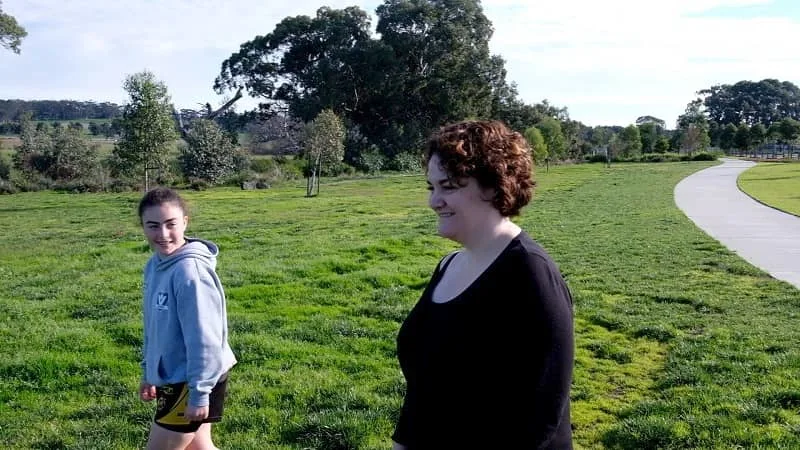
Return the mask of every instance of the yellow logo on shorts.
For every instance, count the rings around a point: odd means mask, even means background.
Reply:
[[[174,392],[170,386],[168,394],[165,388],[164,390],[165,396],[160,398],[159,399],[159,411],[166,412],[162,416],[156,419],[157,423],[172,425],[184,425],[190,422],[184,418],[184,412],[187,406],[188,398],[188,389],[185,383],[178,397],[170,395]],[[168,397],[171,404],[166,404]],[[162,399],[164,402],[163,406],[161,403]],[[165,409],[168,411],[163,411]]]

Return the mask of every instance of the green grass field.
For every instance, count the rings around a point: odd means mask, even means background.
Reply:
[[[43,120],[33,120],[32,123],[37,123],[41,122],[49,125],[55,122],[58,122],[62,124],[62,126],[66,126],[74,122],[81,122],[86,128],[91,123],[103,124],[104,123],[112,123],[114,119],[107,118],[103,119],[81,118],[82,119],[64,120],[57,120],[53,119]]]
[[[577,350],[572,415],[576,448],[800,448],[800,358],[800,291],[757,270],[702,233],[674,206],[673,187],[682,178],[714,162],[559,166],[539,175],[540,191],[518,222],[551,253],[560,266],[575,297]],[[216,241],[222,249],[218,270],[228,293],[231,342],[240,362],[232,372],[225,420],[215,427],[217,444],[226,449],[386,449],[405,386],[395,358],[395,336],[402,320],[417,299],[438,259],[455,245],[434,236],[435,218],[427,209],[423,177],[399,176],[321,184],[321,197],[304,198],[304,183],[259,192],[222,189],[185,193],[193,208],[190,233]],[[149,254],[135,217],[137,194],[82,194],[28,193],[0,198],[0,447],[12,449],[131,449],[143,447],[153,407],[137,400],[139,346],[141,342],[141,269]]]
[[[19,143],[19,139],[15,137],[5,136],[0,136],[0,157],[5,157],[9,161],[12,155],[13,155],[14,149]]]
[[[18,136],[0,136],[0,155],[5,155],[10,161],[10,159],[14,152],[16,147],[20,145],[20,140]],[[98,137],[89,137],[87,136],[90,144],[99,146],[98,151],[100,155],[105,155],[110,154],[114,147],[115,140]]]
[[[792,214],[800,216],[800,163],[760,163],[754,167],[744,172],[739,176],[738,183],[740,188],[749,195],[766,204]]]
[[[88,119],[67,120],[36,120],[32,121],[34,124],[43,123],[48,126],[52,126],[52,124],[57,122],[61,124],[62,127],[66,127],[75,122],[82,123],[85,136],[95,142],[101,143],[105,141],[112,142],[112,141],[105,139],[101,136],[94,136],[89,131],[89,124],[94,123],[100,124],[107,123],[111,123],[113,119]],[[5,145],[17,145],[19,138],[19,134],[9,134],[7,135],[0,135],[0,149]],[[8,141],[4,143],[1,141]]]

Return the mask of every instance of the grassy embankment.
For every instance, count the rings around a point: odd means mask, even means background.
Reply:
[[[752,197],[768,205],[800,217],[800,163],[761,163],[739,175],[738,184],[743,191]]]

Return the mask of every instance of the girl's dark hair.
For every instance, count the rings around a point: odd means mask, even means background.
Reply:
[[[168,203],[173,203],[178,205],[184,213],[184,215],[188,214],[188,208],[186,203],[180,195],[175,191],[171,189],[162,187],[157,187],[147,192],[140,201],[138,207],[138,215],[141,224],[142,215],[146,209],[152,206],[159,206]]]
[[[451,179],[460,184],[464,183],[466,178],[473,177],[481,187],[495,189],[495,195],[491,200],[494,207],[505,217],[518,215],[521,209],[531,200],[536,183],[533,177],[533,164],[528,143],[521,134],[510,129],[501,121],[464,121],[444,126],[430,137],[425,154],[426,167],[433,155],[438,155],[441,167]]]

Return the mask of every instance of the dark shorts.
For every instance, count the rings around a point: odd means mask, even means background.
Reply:
[[[184,433],[195,433],[203,423],[219,422],[222,418],[227,388],[228,373],[225,373],[211,391],[209,398],[209,414],[205,420],[198,422],[190,422],[184,418],[184,412],[187,406],[188,398],[188,387],[186,382],[160,386],[156,388],[157,396],[156,395],[157,407],[154,422],[167,430]]]

